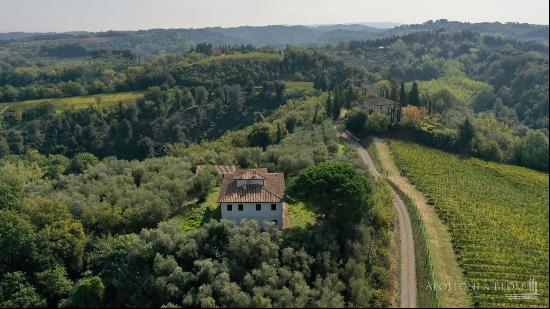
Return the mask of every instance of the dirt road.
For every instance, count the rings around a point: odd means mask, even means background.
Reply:
[[[443,282],[455,287],[460,286],[464,286],[465,282],[462,272],[458,264],[452,243],[451,236],[446,225],[440,220],[434,208],[429,205],[425,196],[412,184],[406,178],[402,176],[394,161],[387,141],[380,139],[374,139],[373,146],[377,154],[381,169],[387,180],[400,189],[406,195],[410,198],[421,217],[426,239],[430,252],[429,252],[432,270],[435,282]],[[466,290],[460,289],[444,289],[438,292],[438,302],[440,307],[445,308],[466,308],[474,306],[472,301]]]
[[[398,214],[400,241],[400,304],[402,308],[415,308],[417,292],[416,287],[416,270],[414,244],[412,229],[409,215],[404,203],[398,194],[390,187],[394,197],[393,204]],[[344,133],[356,147],[359,154],[367,166],[372,175],[377,179],[382,178],[367,150],[348,132]]]

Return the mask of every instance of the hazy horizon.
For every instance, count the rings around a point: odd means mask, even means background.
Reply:
[[[93,1],[75,0],[1,0],[0,5],[0,32],[56,32],[79,31],[138,30],[162,28],[189,28],[288,25],[346,24],[372,22],[384,22],[406,24],[422,23],[428,20],[445,19],[466,22],[513,22],[548,25],[548,12],[549,4],[547,0],[501,1],[494,0],[482,1],[473,0],[453,1],[419,0],[414,3],[402,0],[390,0],[383,2],[352,0],[305,0],[301,1],[281,0],[276,2],[261,0],[236,0],[229,2],[223,2],[212,0],[159,0],[155,1],[143,0],[97,0]]]

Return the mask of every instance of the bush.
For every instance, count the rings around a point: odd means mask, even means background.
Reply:
[[[503,159],[503,154],[501,148],[497,142],[493,140],[488,140],[490,141],[481,141],[479,147],[479,157],[485,160],[490,161],[501,162]]]
[[[367,131],[371,133],[377,134],[381,134],[386,133],[388,129],[390,124],[390,119],[388,115],[381,113],[377,112],[373,112],[369,117],[367,123]]]
[[[80,173],[84,172],[86,169],[95,165],[98,163],[98,159],[93,154],[89,153],[80,153],[71,160],[70,166],[69,168],[70,172],[79,174]]]
[[[348,115],[345,122],[346,128],[354,134],[358,136],[363,136],[365,132],[365,125],[367,122],[368,116],[366,112],[362,110],[352,110]]]
[[[422,119],[424,112],[422,108],[414,106],[409,105],[401,109],[403,110],[402,111],[401,122],[402,125],[406,125],[417,126]]]
[[[289,133],[293,133],[295,128],[301,124],[302,120],[299,114],[294,113],[290,115],[285,119],[285,126],[287,130]]]
[[[248,141],[251,147],[260,147],[265,150],[268,145],[272,144],[272,139],[270,129],[271,128],[267,125],[259,124],[261,125],[257,125],[253,126],[252,130],[249,134],[248,137]]]
[[[514,146],[514,161],[521,165],[543,171],[548,171],[549,165],[549,142],[547,137],[540,131],[532,130]]]

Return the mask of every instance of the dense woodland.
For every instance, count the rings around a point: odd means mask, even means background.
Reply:
[[[395,303],[395,266],[392,262],[392,235],[395,217],[389,188],[367,175],[353,147],[338,136],[343,126],[360,136],[378,135],[410,140],[451,152],[548,171],[548,46],[531,40],[548,31],[548,27],[508,24],[471,25],[440,21],[393,29],[391,35],[355,27],[323,28],[322,35],[330,36],[345,30],[349,42],[323,47],[282,47],[280,42],[225,41],[219,33],[244,30],[204,30],[216,38],[189,39],[189,32],[156,30],[131,33],[72,34],[11,38],[0,42],[0,138],[0,307],[198,307],[386,307]],[[221,178],[213,167],[195,174],[196,165],[234,164],[246,168],[263,167],[286,174],[288,203],[305,205],[312,217],[309,223],[282,231],[272,227],[261,228],[254,221],[237,227],[219,219],[219,209],[202,209],[197,219],[195,211],[216,189]],[[47,98],[74,98],[85,95],[96,97],[96,104],[83,108],[56,109],[52,103],[39,103]],[[392,115],[365,112],[364,103],[377,96],[401,103]],[[139,90],[136,102],[103,105],[102,94]],[[90,35],[106,38],[104,46],[82,45]],[[260,29],[252,38],[283,28]],[[7,109],[37,99],[25,109]],[[128,35],[141,45],[128,45]]]
[[[128,161],[111,158],[100,160],[87,152],[70,159],[61,155],[43,155],[35,151],[22,155],[4,157],[0,162],[1,176],[0,244],[5,248],[0,256],[0,304],[4,307],[20,307],[143,306],[147,307],[170,306],[268,306],[301,307],[360,306],[383,307],[391,304],[394,281],[390,271],[390,230],[394,227],[390,195],[385,186],[356,171],[359,162],[353,151],[341,147],[334,124],[321,113],[315,116],[315,110],[324,104],[322,98],[292,101],[276,110],[273,115],[253,126],[228,134],[217,140],[188,147],[181,143],[170,146],[168,156],[137,161]],[[284,171],[289,177],[289,199],[313,204],[319,224],[283,231],[273,228],[261,229],[253,222],[237,227],[225,222],[206,220],[201,228],[185,233],[174,218],[186,213],[187,201],[201,200],[220,179],[214,168],[194,175],[196,163],[237,164],[246,167],[266,166],[271,169]],[[310,190],[322,190],[328,200],[310,200]],[[326,188],[318,188],[313,184],[321,180],[331,184]],[[334,215],[333,206],[343,207],[341,215]]]

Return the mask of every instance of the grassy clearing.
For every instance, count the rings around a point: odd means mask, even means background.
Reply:
[[[291,98],[296,97],[308,96],[312,96],[316,95],[317,91],[314,88],[313,82],[301,81],[283,81],[284,84],[286,89],[285,90],[285,94],[286,96]]]
[[[285,81],[283,82],[287,90],[300,91],[313,91],[314,87],[313,82],[303,81]]]
[[[282,60],[282,56],[279,54],[255,52],[251,53],[238,53],[219,56],[205,58],[198,61],[193,64],[205,64],[219,61],[230,60],[260,60],[264,61],[277,60]]]
[[[63,98],[32,100],[18,102],[4,103],[0,104],[0,114],[5,113],[20,113],[27,109],[36,107],[42,104],[51,104],[56,111],[62,111],[68,109],[81,109],[93,106],[98,106],[105,107],[120,103],[126,104],[127,103],[132,103],[144,93],[142,92],[119,92],[121,93],[103,94]]]
[[[305,227],[310,224],[315,224],[316,220],[316,216],[314,212],[311,207],[307,206],[302,202],[294,204],[288,204],[288,213],[289,217],[288,224],[288,228],[299,227]]]
[[[486,162],[476,159],[462,159],[457,156],[406,142],[392,142],[391,147],[398,166],[411,181],[421,190],[427,194],[429,203],[433,205],[439,216],[448,226],[458,258],[458,262],[464,272],[475,305],[483,307],[540,307],[548,306],[548,273],[549,269],[548,250],[549,246],[548,213],[548,175],[519,167]],[[529,293],[528,283],[531,278],[537,280],[539,296],[535,299],[509,299],[506,295]]]
[[[193,203],[185,207],[186,213],[178,216],[174,219],[181,227],[184,232],[191,231],[196,229],[207,223],[213,219],[220,219],[221,215],[217,201],[218,194],[220,189],[216,188],[211,191],[203,202]]]

